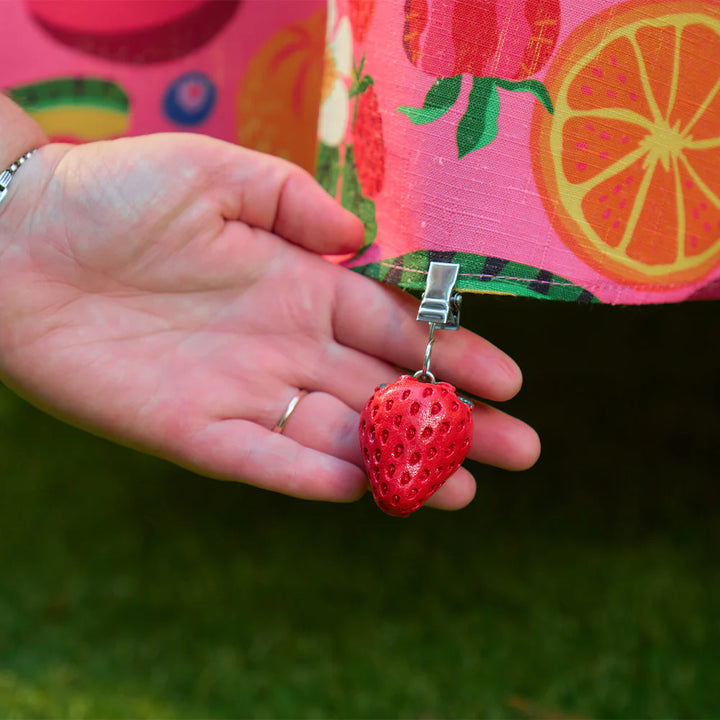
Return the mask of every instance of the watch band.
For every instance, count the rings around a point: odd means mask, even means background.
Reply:
[[[9,167],[0,174],[0,205],[6,197],[8,190],[8,188],[13,179],[16,172],[22,166],[26,160],[30,158],[36,150],[35,149],[26,153],[18,159]]]

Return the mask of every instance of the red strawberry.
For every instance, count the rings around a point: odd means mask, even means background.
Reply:
[[[369,198],[374,198],[381,190],[384,184],[385,168],[385,148],[382,129],[382,122],[377,95],[374,86],[370,85],[358,96],[357,113],[354,128],[354,151],[358,178],[364,195]]]
[[[445,382],[433,383],[423,382],[410,376],[402,376],[392,384],[378,387],[361,412],[360,427],[360,439],[363,457],[375,500],[379,507],[388,514],[396,516],[407,516],[425,503],[428,499],[462,463],[470,447],[473,425],[471,403],[458,397],[453,386]]]

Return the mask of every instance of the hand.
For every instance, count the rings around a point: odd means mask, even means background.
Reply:
[[[416,300],[324,260],[318,253],[351,253],[362,241],[362,225],[325,194],[309,175],[286,162],[199,135],[167,134],[74,146],[47,144],[18,172],[0,216],[0,376],[28,400],[69,422],[212,477],[237,480],[304,498],[346,501],[358,498],[366,489],[357,433],[358,412],[379,382],[392,382],[399,374],[393,364],[416,369],[423,357],[428,328],[415,320]],[[433,354],[433,369],[439,378],[493,401],[514,396],[522,380],[517,366],[498,349],[467,331],[443,334]],[[481,406],[475,410],[476,430],[470,457],[513,470],[533,465],[540,449],[536,434],[527,426],[495,409]],[[472,500],[476,485],[467,470],[461,468],[432,499],[436,507],[457,508]],[[291,416],[282,435],[271,431],[299,387],[310,391]]]

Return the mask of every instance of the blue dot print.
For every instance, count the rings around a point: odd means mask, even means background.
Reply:
[[[174,80],[168,87],[163,98],[163,106],[165,114],[174,123],[185,126],[194,126],[203,122],[210,114],[214,106],[216,98],[216,89],[213,83],[205,74],[198,72],[191,72],[182,75]]]

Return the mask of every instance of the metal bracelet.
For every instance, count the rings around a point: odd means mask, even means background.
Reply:
[[[36,150],[35,148],[22,156],[12,163],[12,165],[0,174],[0,203],[2,203],[6,196],[8,191],[8,188],[13,179],[16,172],[24,163],[28,159],[33,155]]]

